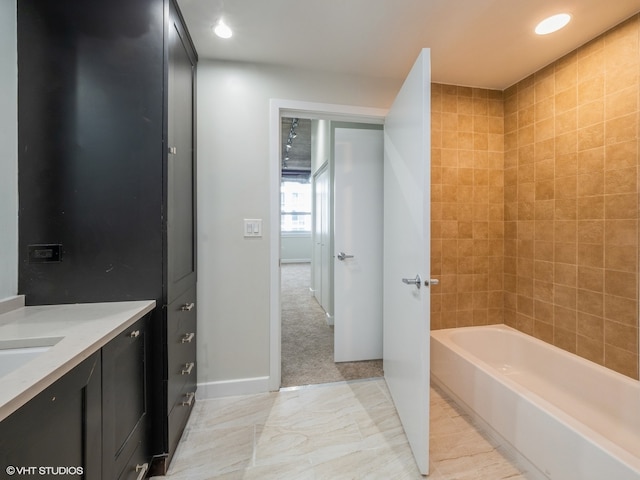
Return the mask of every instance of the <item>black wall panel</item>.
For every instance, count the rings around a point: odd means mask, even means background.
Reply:
[[[165,123],[163,114],[164,96],[164,1],[128,1],[92,2],[38,0],[22,0],[18,2],[19,124],[19,291],[30,305],[157,298],[162,297],[163,236],[163,188]],[[62,244],[62,253],[60,262],[30,262],[27,247],[34,244]]]

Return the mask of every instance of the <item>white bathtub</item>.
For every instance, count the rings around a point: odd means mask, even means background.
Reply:
[[[434,330],[431,334],[431,378],[465,409],[488,425],[523,457],[548,478],[562,480],[640,480],[640,383],[629,378],[503,325]]]

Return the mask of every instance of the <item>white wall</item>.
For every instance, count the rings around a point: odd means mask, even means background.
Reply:
[[[18,257],[17,248],[18,226],[17,222],[18,208],[17,177],[17,37],[16,0],[2,0],[0,4],[0,57],[3,66],[0,70],[0,251],[0,300],[17,294],[17,279]]]
[[[271,98],[382,108],[390,106],[400,86],[397,80],[355,77],[319,72],[292,70],[270,66],[201,60],[198,66],[198,354],[200,394],[206,396],[224,390],[224,385],[253,384],[267,385],[263,381],[269,374],[269,254],[270,250],[269,133],[269,102]],[[242,218],[263,218],[263,238],[243,239]],[[248,389],[240,387],[235,391],[244,393]]]
[[[310,262],[312,255],[312,237],[311,233],[288,233],[281,235],[281,263],[291,263]]]

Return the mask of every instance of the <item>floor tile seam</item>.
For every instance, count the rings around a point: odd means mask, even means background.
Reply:
[[[436,443],[439,441],[450,444],[453,443],[457,446],[464,446],[472,444],[485,444],[495,449],[502,446],[502,444],[490,438],[488,438],[480,432],[474,431],[460,431],[439,435],[430,435],[430,440]],[[459,439],[461,435],[468,434],[466,433],[473,435],[473,437],[463,441],[450,442],[451,439]]]
[[[254,425],[261,424],[261,422],[248,422],[250,423],[230,424],[209,425],[191,429],[189,433],[197,434],[201,434],[204,432],[214,432],[218,433],[222,432],[226,432],[226,433],[240,430],[249,429],[254,427]]]
[[[273,427],[288,428],[293,430],[300,429],[317,429],[335,423],[340,420],[345,420],[349,423],[357,423],[354,418],[354,412],[350,411],[343,411],[338,415],[330,410],[324,411],[315,411],[302,411],[290,416],[284,416],[271,419],[266,422],[256,422],[256,424],[265,427]]]
[[[227,407],[229,408],[236,407],[239,401],[244,401],[249,402],[259,400],[267,400],[271,397],[277,396],[279,392],[270,392],[265,392],[245,394],[204,398],[196,397],[196,405],[200,405],[202,409],[209,408],[213,405],[220,404],[216,406],[224,408]]]
[[[412,468],[416,465],[413,464],[414,460],[412,455],[408,454],[410,452],[408,451],[397,453],[393,450],[379,449],[358,449],[360,450],[347,451],[340,455],[329,458],[326,458],[313,463],[314,468],[326,467],[328,464],[333,463],[344,462],[345,458],[353,455],[364,454],[368,455],[375,454],[376,450],[382,450],[384,454],[375,456],[378,459],[383,458],[384,465],[389,465],[399,461],[403,468]],[[406,461],[404,461],[403,457],[408,458],[411,462],[408,466]],[[409,449],[408,444],[406,449]]]
[[[301,448],[306,448],[308,450],[294,455],[312,455],[317,452],[329,448],[343,448],[350,451],[358,448],[362,443],[361,435],[353,436],[351,432],[333,434],[332,443],[326,445],[326,435],[320,444],[314,439],[318,438],[318,432],[306,432],[287,430],[282,433],[285,435],[295,435],[303,437],[305,440],[290,449]],[[260,448],[268,448],[268,446],[257,441],[255,451],[257,457]],[[282,455],[287,456],[286,451],[279,452],[274,453],[277,456]]]
[[[376,382],[384,377],[373,377],[371,378],[347,380],[326,383],[312,384],[298,386],[286,387],[282,387],[277,393],[292,391],[301,391],[318,389],[323,388],[329,388],[337,386],[342,386],[357,383],[372,382]]]
[[[473,467],[478,468],[482,466],[491,464],[493,462],[487,461],[491,459],[490,455],[496,452],[496,448],[490,448],[490,449],[468,453],[453,457],[447,457],[439,459],[433,459],[433,463],[436,465],[441,465],[458,461],[463,460],[473,460]],[[510,464],[512,463],[505,461],[502,463]]]

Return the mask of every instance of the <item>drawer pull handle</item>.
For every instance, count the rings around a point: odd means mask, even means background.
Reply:
[[[185,334],[181,341],[183,343],[191,343],[196,333],[192,332],[191,333]]]
[[[196,305],[192,302],[190,303],[186,303],[181,307],[181,311],[191,311],[195,306]]]
[[[185,406],[191,406],[195,398],[195,392],[190,392],[185,394],[185,400],[183,400],[182,405]]]
[[[189,362],[191,363],[186,363],[184,369],[182,369],[181,374],[184,375],[190,375],[193,368],[194,368],[195,364],[195,362]]]
[[[144,479],[149,467],[149,463],[146,463],[142,464],[137,464],[134,471],[139,472],[137,479],[138,480],[142,480]]]
[[[140,331],[138,330],[134,330],[128,335],[132,338],[136,338],[140,336]]]

